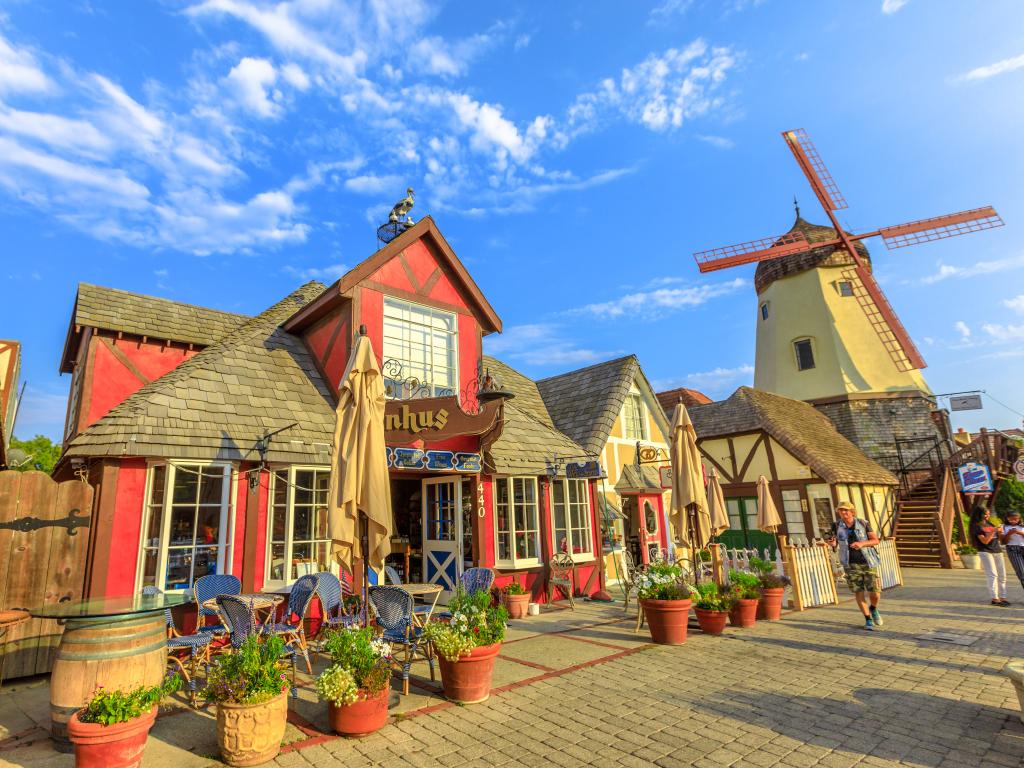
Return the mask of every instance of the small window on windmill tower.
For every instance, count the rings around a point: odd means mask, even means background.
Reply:
[[[815,368],[815,363],[811,339],[802,339],[794,342],[794,348],[796,356],[797,368],[801,371]]]
[[[768,303],[766,302],[760,305],[760,313],[762,321],[764,321],[768,319],[769,312]]]
[[[841,297],[853,297],[854,295],[852,282],[848,281],[838,281],[838,290]]]

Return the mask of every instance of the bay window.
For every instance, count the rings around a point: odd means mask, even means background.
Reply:
[[[166,591],[189,590],[196,579],[205,575],[229,572],[228,543],[229,506],[231,467],[225,464],[209,463],[170,463],[150,466],[149,470],[141,542],[141,553],[138,578],[139,587],[154,586]]]
[[[551,486],[553,513],[554,547],[556,552],[566,552],[572,554],[576,561],[594,556],[591,537],[591,519],[588,481],[580,479],[553,480]]]
[[[292,583],[301,576],[327,571],[330,567],[330,542],[327,518],[327,505],[331,472],[326,468],[291,467],[273,471],[271,479],[266,580],[278,584]]]
[[[496,559],[498,564],[515,567],[537,565],[540,561],[540,544],[537,481],[534,477],[496,478],[494,482],[495,513]]]
[[[457,390],[457,319],[453,313],[385,296],[383,310],[383,370],[386,393],[389,398],[431,397],[455,394]]]

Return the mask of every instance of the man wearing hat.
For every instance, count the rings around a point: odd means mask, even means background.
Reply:
[[[883,625],[878,609],[881,593],[878,571],[880,560],[875,548],[880,540],[868,521],[857,518],[854,506],[849,502],[839,502],[837,512],[839,519],[835,525],[830,543],[838,551],[840,562],[844,568],[847,584],[854,595],[865,620],[864,630],[872,630]]]

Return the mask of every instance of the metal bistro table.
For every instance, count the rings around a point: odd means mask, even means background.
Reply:
[[[47,604],[28,611],[36,618],[63,620],[66,624],[57,651],[50,682],[51,734],[59,751],[72,751],[67,736],[67,724],[72,714],[86,704],[98,687],[128,691],[141,686],[158,685],[164,677],[167,657],[165,609],[193,602],[190,594],[162,594],[162,595],[97,598],[76,602]]]
[[[440,584],[432,583],[409,583],[403,584],[390,585],[409,593],[414,599],[418,596],[423,597],[425,601],[432,596],[426,615],[414,614],[414,618],[419,626],[424,626],[429,622],[437,603],[443,588]]]

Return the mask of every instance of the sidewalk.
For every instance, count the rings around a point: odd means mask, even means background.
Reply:
[[[905,570],[906,587],[887,593],[883,601],[884,630],[865,633],[853,604],[786,615],[783,620],[713,638],[694,632],[684,647],[653,647],[645,631],[633,635],[634,615],[624,618],[620,605],[580,604],[575,612],[555,611],[513,625],[496,669],[494,694],[487,704],[459,708],[440,699],[428,679],[417,680],[419,690],[402,701],[396,722],[365,740],[346,740],[326,734],[325,709],[306,688],[292,711],[285,748],[275,763],[283,766],[369,764],[405,765],[708,766],[924,766],[928,768],[1019,766],[1024,762],[1024,734],[1012,686],[998,671],[1012,654],[1022,655],[1024,594],[1015,584],[1009,595],[1022,604],[1005,610],[988,606],[981,575],[971,571]],[[0,694],[0,737],[21,733],[21,738],[0,742],[0,765],[71,767],[74,760],[54,752],[38,723],[45,724],[46,688],[38,683]],[[182,713],[159,718],[150,738],[144,768],[218,766],[212,713],[178,709]],[[950,634],[957,643],[933,639],[936,631]]]

